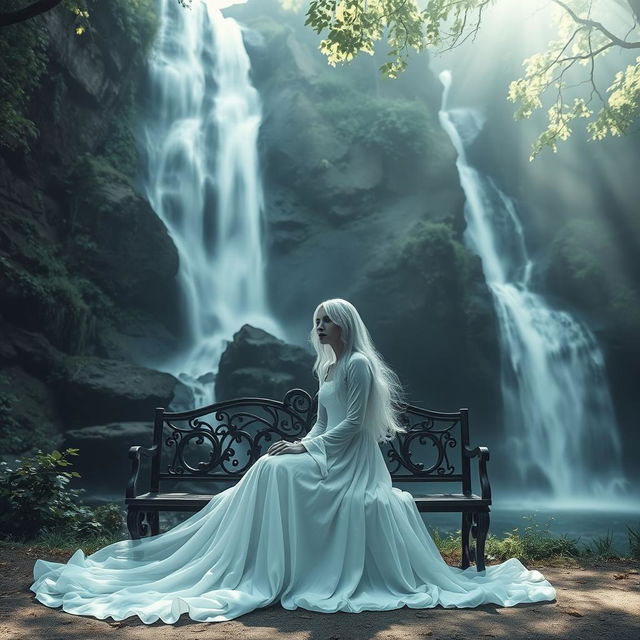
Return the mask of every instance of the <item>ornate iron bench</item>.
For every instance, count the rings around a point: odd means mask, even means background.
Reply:
[[[259,398],[239,398],[184,412],[167,412],[162,408],[156,408],[152,447],[132,446],[129,451],[133,470],[126,489],[127,523],[131,539],[159,533],[159,511],[199,511],[215,494],[162,492],[159,485],[174,482],[219,482],[230,485],[237,481],[276,439],[294,440],[306,434],[315,422],[318,401],[303,390],[293,388],[281,401]],[[479,572],[485,569],[484,549],[490,521],[491,490],[486,468],[490,453],[486,447],[470,448],[468,410],[462,409],[453,413],[436,412],[405,404],[400,418],[408,432],[399,435],[394,441],[380,445],[394,483],[454,483],[459,493],[420,493],[413,496],[419,512],[461,512],[462,568],[467,568],[474,559]],[[148,492],[139,494],[137,488],[138,476],[143,458],[150,458],[150,479]],[[481,496],[472,493],[471,458],[477,458]],[[475,549],[470,546],[470,536],[475,540]]]

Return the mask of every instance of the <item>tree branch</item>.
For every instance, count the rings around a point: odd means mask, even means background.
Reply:
[[[631,42],[618,38],[599,22],[589,19],[580,18],[563,0],[551,0],[564,9],[576,23],[584,25],[598,30],[611,40],[612,43],[626,49],[631,49],[640,48],[640,41]]]
[[[37,0],[37,1],[21,9],[6,13],[0,13],[0,27],[6,26],[27,20],[50,10],[59,4],[63,0]]]

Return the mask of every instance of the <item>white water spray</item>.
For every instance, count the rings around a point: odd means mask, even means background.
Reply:
[[[595,498],[620,498],[620,491],[628,486],[621,470],[621,446],[605,371],[603,356],[591,331],[567,312],[551,308],[548,302],[529,288],[533,265],[527,253],[523,233],[514,202],[501,192],[491,179],[468,165],[465,148],[480,132],[482,124],[479,114],[471,109],[446,109],[451,79],[451,72],[443,71],[439,76],[444,88],[440,121],[458,153],[457,164],[461,184],[466,197],[465,214],[467,225],[464,241],[481,257],[485,279],[492,293],[498,320],[503,358],[501,377],[508,448],[517,462],[522,481],[529,491],[546,483],[554,498],[565,502],[591,501]]]
[[[146,194],[154,210],[165,223],[178,250],[180,260],[179,281],[184,301],[188,343],[181,354],[152,365],[177,376],[194,390],[196,407],[214,401],[213,377],[226,342],[245,322],[283,338],[284,331],[269,314],[265,288],[263,197],[256,142],[262,117],[260,99],[249,78],[250,62],[243,43],[241,28],[233,19],[224,17],[213,2],[195,2],[189,10],[182,7],[174,0],[159,0],[160,28],[150,59],[151,109],[143,124],[142,139],[148,160]]]

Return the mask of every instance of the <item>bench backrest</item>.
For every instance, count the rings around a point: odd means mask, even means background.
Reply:
[[[162,480],[184,480],[236,482],[272,443],[281,438],[292,440],[303,437],[315,423],[317,408],[317,395],[313,398],[304,390],[294,389],[287,392],[282,402],[264,398],[241,398],[217,403],[185,412],[166,412],[162,407],[155,410],[154,441],[161,453],[152,460],[150,490],[158,492]],[[393,482],[460,482],[465,495],[471,492],[470,459],[463,455],[463,449],[469,445],[468,410],[462,409],[453,413],[436,412],[405,404],[399,418],[407,431],[391,442],[380,445]]]

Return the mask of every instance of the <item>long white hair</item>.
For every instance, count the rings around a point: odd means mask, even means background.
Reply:
[[[366,356],[371,366],[372,374],[372,385],[365,419],[367,423],[365,426],[372,431],[378,443],[393,440],[398,432],[405,433],[405,429],[398,420],[398,410],[403,403],[403,388],[397,375],[390,369],[374,346],[369,333],[356,308],[347,300],[335,298],[320,303],[315,309],[312,321],[313,328],[310,333],[310,340],[317,354],[316,360],[313,366],[313,373],[318,377],[320,386],[324,385],[324,379],[330,366],[336,362],[334,374],[336,381],[340,378],[343,384],[338,385],[338,389],[346,389],[346,367],[351,355],[358,352]],[[315,323],[320,307],[324,308],[326,314],[341,330],[341,338],[344,348],[340,358],[336,360],[332,345],[320,343]]]

